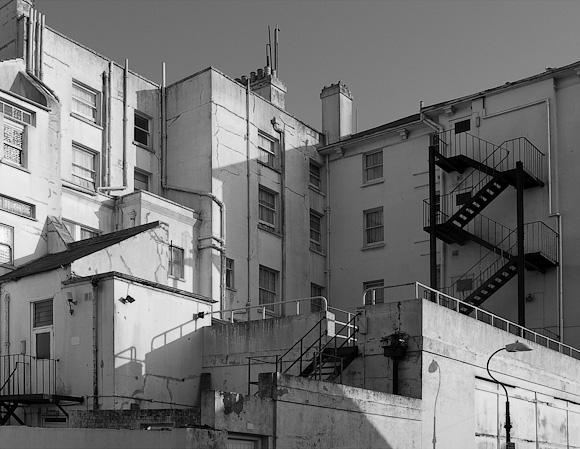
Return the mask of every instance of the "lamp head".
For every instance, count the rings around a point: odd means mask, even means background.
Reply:
[[[530,346],[523,342],[516,341],[515,343],[507,344],[505,347],[506,351],[511,352],[517,352],[530,351],[534,349],[530,347]]]

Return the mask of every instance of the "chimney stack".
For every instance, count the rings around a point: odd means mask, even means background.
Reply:
[[[327,87],[324,87],[320,95],[322,102],[322,131],[327,137],[327,145],[337,142],[343,137],[351,135],[353,130],[353,98],[347,85],[340,81],[336,84],[333,84]]]
[[[269,101],[280,108],[285,110],[285,102],[286,86],[278,79],[274,70],[269,66],[250,72],[250,87],[252,91]],[[242,84],[247,82],[247,76],[241,76]]]

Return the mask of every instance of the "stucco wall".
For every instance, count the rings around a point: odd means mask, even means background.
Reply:
[[[272,374],[269,378],[270,398],[247,396],[216,391],[203,392],[202,409],[202,423],[218,429],[265,437],[271,440],[275,436],[277,448],[311,448],[420,448],[421,418],[421,409],[419,400],[334,384],[314,381],[298,377]]]
[[[225,432],[191,428],[185,429],[174,429],[166,431],[126,430],[92,429],[50,429],[19,427],[1,427],[0,432],[3,447],[7,449],[22,449],[56,447],[64,449],[75,449],[80,447],[90,449],[113,448],[134,449],[146,448],[157,449],[227,449],[227,436]]]

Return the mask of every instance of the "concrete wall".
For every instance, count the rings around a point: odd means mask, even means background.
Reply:
[[[203,372],[211,374],[211,384],[209,388],[232,392],[244,393],[248,392],[248,381],[257,382],[259,373],[264,372],[272,372],[275,368],[276,356],[281,356],[312,329],[323,315],[315,313],[282,318],[275,318],[230,324],[216,324],[203,329]],[[304,350],[319,336],[317,329],[305,339]],[[288,357],[288,361],[295,361],[300,353],[298,346]],[[251,362],[251,371],[248,379],[248,357],[255,357]],[[320,330],[323,334],[326,327],[326,322]],[[297,374],[298,364],[291,371]],[[254,392],[257,387],[253,385],[251,391]],[[285,368],[290,364],[286,363]]]
[[[111,448],[136,449],[145,447],[154,449],[158,448],[181,449],[227,449],[227,433],[218,431],[192,428],[174,429],[167,431],[126,430],[92,429],[50,429],[19,427],[1,427],[0,436],[6,449],[19,449],[56,447],[64,449],[81,447],[89,449]]]
[[[248,396],[216,391],[203,392],[202,407],[202,424],[206,424],[213,428],[262,437],[264,441],[275,439],[276,448],[310,448],[420,448],[421,418],[420,400],[376,392],[335,384],[313,381],[298,377],[271,374],[263,377],[263,387],[270,392],[269,398]]]

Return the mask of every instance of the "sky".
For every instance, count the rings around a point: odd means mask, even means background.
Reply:
[[[348,85],[353,96],[356,113],[356,131],[362,131],[419,112],[420,102],[429,105],[485,90],[543,72],[546,67],[560,67],[580,60],[580,0],[204,0],[35,0],[36,9],[46,15],[46,25],[121,64],[127,59],[130,69],[157,83],[161,83],[162,62],[166,63],[167,82],[170,84],[211,66],[234,79],[266,65],[266,45],[268,41],[268,26],[279,28],[279,77],[287,88],[286,111],[317,129],[321,129],[321,110],[320,93],[323,87],[341,81]]]

